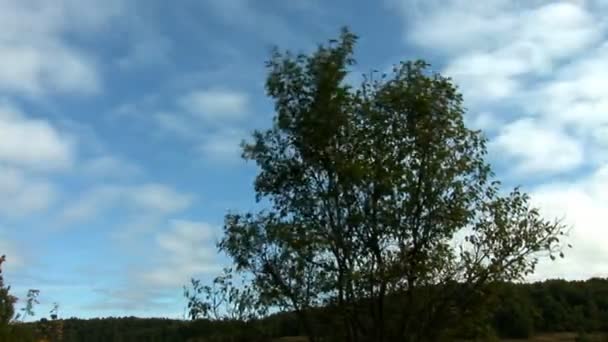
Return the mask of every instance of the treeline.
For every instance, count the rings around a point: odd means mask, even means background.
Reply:
[[[22,329],[31,332],[34,337],[31,341],[68,342],[129,342],[134,341],[157,342],[188,341],[192,342],[205,341],[267,341],[273,338],[265,326],[271,321],[249,322],[200,320],[192,321],[157,318],[117,317],[109,318],[81,319],[76,318],[62,319],[55,321],[43,319],[36,322],[22,324]],[[298,332],[297,327],[292,327],[291,331]],[[55,330],[49,334],[48,330]],[[57,332],[58,325],[61,331]]]
[[[503,284],[492,315],[491,327],[500,335],[507,337],[526,337],[539,332],[563,332],[567,331],[576,332],[608,331],[608,279],[593,278],[586,281],[576,281],[552,280],[531,284],[516,285],[512,284]]]
[[[608,332],[608,278],[593,278],[585,281],[550,280],[528,284],[520,284],[508,283],[494,284],[493,297],[486,305],[485,313],[469,326],[465,324],[459,327],[460,331],[456,334],[463,338],[481,338],[488,341],[494,337],[507,338],[527,338],[537,334],[564,332],[576,332],[582,334],[594,332]],[[288,336],[304,334],[304,330],[298,327],[297,320],[294,315],[285,315],[270,318],[275,321],[271,326],[279,329],[272,336]],[[325,335],[329,335],[335,327],[330,324],[332,317],[326,312],[319,312],[315,320]],[[394,311],[389,304],[387,308],[387,313]]]
[[[488,305],[485,318],[487,331],[469,331],[467,326],[462,326],[460,334],[463,338],[475,336],[510,338],[526,338],[535,334],[554,332],[608,332],[608,279],[595,278],[585,281],[550,280],[531,284],[514,284],[504,283],[497,286],[496,296]],[[146,319],[131,317],[82,320],[73,318],[60,320],[62,327],[61,341],[67,342],[158,341],[269,341],[286,336],[300,336],[306,334],[293,313],[282,313],[272,315],[262,320],[248,322],[199,320],[189,321],[162,319]],[[333,324],[337,317],[332,316],[331,308],[317,309],[313,316],[317,330],[329,337],[336,328]],[[45,331],[52,322],[47,320],[43,320],[28,325],[35,331]],[[484,325],[475,324],[475,330]]]

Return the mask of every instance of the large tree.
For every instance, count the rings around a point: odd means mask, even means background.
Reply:
[[[486,160],[486,139],[481,132],[465,127],[462,97],[450,79],[429,71],[429,65],[422,61],[399,63],[388,75],[371,72],[360,85],[354,86],[346,78],[354,64],[353,51],[357,37],[344,29],[339,38],[321,46],[311,55],[275,51],[268,63],[267,93],[274,100],[276,112],[271,128],[253,133],[253,140],[243,144],[245,159],[254,161],[260,169],[254,184],[258,200],[269,204],[267,209],[257,213],[230,213],[225,218],[225,234],[218,246],[234,260],[236,270],[252,275],[252,283],[265,305],[295,311],[312,341],[321,335],[311,313],[322,306],[333,313],[332,331],[339,340],[360,341],[381,341],[386,340],[429,341],[445,338],[455,326],[463,325],[478,314],[492,282],[520,280],[533,271],[539,257],[559,255],[564,227],[558,221],[546,220],[529,203],[527,195],[519,190],[502,192]]]

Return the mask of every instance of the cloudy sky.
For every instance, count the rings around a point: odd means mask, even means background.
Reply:
[[[354,76],[372,69],[385,69],[402,60],[424,58],[433,64],[434,69],[454,78],[461,88],[469,110],[466,119],[471,127],[484,129],[490,139],[491,160],[499,176],[508,186],[522,185],[546,214],[565,218],[573,229],[569,237],[574,247],[561,262],[541,263],[535,278],[560,277],[575,279],[608,275],[608,232],[604,225],[608,205],[608,0],[583,1],[443,0],[330,1],[312,0],[183,0],[178,2],[111,0],[0,0],[0,253],[8,254],[7,279],[19,296],[32,287],[42,290],[40,313],[44,315],[53,301],[61,304],[61,316],[143,315],[177,318],[184,314],[180,287],[192,276],[209,277],[227,261],[213,247],[227,209],[246,210],[255,207],[251,184],[256,168],[239,159],[238,143],[253,129],[268,126],[273,106],[264,95],[264,63],[273,45],[305,51],[336,35],[340,26],[349,25],[360,37]]]

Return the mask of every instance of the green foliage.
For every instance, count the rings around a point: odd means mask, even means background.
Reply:
[[[11,287],[4,284],[4,280],[2,274],[2,264],[6,261],[6,257],[3,254],[0,258],[0,326],[6,326],[10,323],[14,316],[15,312],[14,305],[17,300],[17,298],[13,296],[9,293]]]
[[[12,327],[8,326],[14,315],[14,303],[16,302],[16,298],[9,293],[10,287],[4,284],[4,280],[2,274],[2,265],[6,260],[3,254],[0,258],[0,341],[8,341]]]
[[[345,78],[355,63],[353,52],[357,37],[345,29],[339,38],[321,46],[311,55],[274,52],[268,64],[267,93],[274,100],[276,115],[271,128],[253,133],[253,140],[243,144],[243,157],[256,163],[260,169],[255,182],[256,198],[270,203],[269,209],[256,213],[230,213],[225,220],[225,234],[218,247],[234,260],[235,270],[252,276],[251,288],[255,290],[262,305],[293,311],[313,342],[322,334],[310,314],[316,308],[329,305],[334,311],[333,330],[345,340],[434,340],[443,338],[464,322],[474,322],[480,316],[492,282],[519,280],[533,271],[539,255],[562,256],[560,238],[565,228],[559,222],[546,220],[530,205],[526,194],[516,189],[503,196],[489,165],[485,162],[486,140],[480,132],[467,129],[464,124],[462,98],[449,78],[429,72],[429,65],[421,60],[397,64],[390,75],[371,73],[358,88],[345,83]],[[389,297],[394,304],[390,310],[390,323],[386,316]]]
[[[234,275],[231,269],[226,268],[221,275],[213,279],[210,285],[203,285],[200,280],[192,279],[190,287],[184,287],[184,296],[187,301],[188,315],[191,320],[202,318],[216,320],[250,321],[259,317],[265,314],[264,307],[259,306],[259,301],[251,287],[241,281],[238,285],[234,283]]]
[[[523,291],[523,288],[510,286],[509,284],[501,284],[499,291],[499,298],[497,307],[493,311],[493,325],[498,334],[505,337],[527,339],[534,333],[534,324],[535,314],[529,295]]]
[[[28,316],[32,317],[35,316],[34,307],[35,305],[39,304],[38,298],[41,291],[35,289],[31,289],[27,291],[25,306],[19,310],[22,311],[16,315],[15,320],[21,320],[25,320]]]
[[[22,325],[19,325],[18,322],[20,315],[15,316],[15,311],[14,306],[17,301],[16,297],[10,294],[10,286],[5,285],[2,273],[2,266],[6,260],[5,256],[3,254],[0,258],[0,342],[8,342],[19,341],[24,342],[33,341],[33,335],[31,331]]]

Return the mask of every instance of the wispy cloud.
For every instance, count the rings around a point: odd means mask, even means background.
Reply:
[[[204,138],[199,147],[204,157],[211,161],[231,164],[240,160],[242,149],[240,145],[242,140],[247,139],[247,134],[244,130],[232,129],[224,129],[215,132],[204,137]]]
[[[115,114],[143,120],[149,120],[164,133],[164,138],[174,137],[193,145],[194,152],[199,153],[203,160],[217,164],[231,164],[240,159],[240,142],[247,137],[247,127],[251,125],[252,104],[248,93],[235,90],[212,88],[194,88],[181,95],[169,106],[152,106],[146,101],[141,103],[123,104],[114,110]],[[151,115],[139,115],[137,114],[153,111]]]
[[[258,7],[261,3],[247,0],[226,0],[224,1],[211,1],[205,3],[205,7],[214,14],[217,18],[221,18],[223,22],[233,27],[240,28],[243,32],[247,32],[255,35],[264,41],[276,44],[278,40],[286,42],[297,37],[292,28],[282,16],[269,10],[265,10]]]
[[[102,185],[94,187],[88,190],[68,203],[62,211],[61,216],[62,221],[67,223],[84,222],[97,219],[100,215],[110,210],[119,209],[148,214],[154,217],[167,215],[181,211],[189,207],[195,198],[191,195],[182,193],[166,185],[151,183],[138,185]]]
[[[14,168],[0,166],[0,212],[3,216],[12,217],[21,217],[45,211],[55,202],[58,196],[58,192],[54,184],[38,176],[32,176],[21,170]]]
[[[85,175],[94,178],[127,178],[138,175],[142,173],[141,167],[125,159],[107,154],[103,155],[97,156],[83,162],[81,172]]]
[[[188,139],[195,139],[201,135],[202,127],[190,118],[177,111],[175,112],[162,111],[154,114],[153,117],[159,127],[166,132],[177,135],[177,136]]]
[[[174,318],[181,317],[178,311],[171,313],[170,309],[183,307],[183,301],[179,296],[181,287],[188,283],[190,278],[212,276],[221,269],[222,265],[218,257],[215,245],[219,232],[219,227],[203,222],[184,219],[171,219],[164,229],[154,235],[153,244],[146,253],[146,263],[135,268],[125,268],[119,285],[110,287],[99,287],[94,290],[98,298],[91,303],[85,305],[84,309],[99,312],[128,312],[147,316],[151,314]]]
[[[161,287],[178,288],[186,284],[191,277],[196,277],[206,273],[210,273],[220,270],[222,266],[218,263],[215,242],[220,229],[207,223],[187,220],[171,220],[168,231],[157,234],[156,241],[160,251],[159,256],[161,256],[158,267],[140,275],[144,282],[152,287]]]
[[[608,77],[603,66],[608,55],[608,22],[602,14],[605,9],[605,1],[540,1],[518,2],[503,0],[484,2],[465,0],[435,1],[388,1],[389,5],[400,10],[404,20],[404,40],[408,43],[441,55],[444,74],[453,77],[464,93],[465,102],[470,109],[467,121],[489,132],[491,155],[500,176],[506,176],[513,182],[526,182],[535,202],[547,215],[563,217],[573,228],[569,241],[575,246],[568,252],[566,260],[558,263],[541,263],[537,277],[561,276],[568,278],[583,278],[596,275],[606,275],[605,270],[608,265],[608,253],[602,248],[608,236],[601,227],[601,213],[606,210],[607,159],[608,146],[604,138],[608,127],[608,95],[605,91]]]
[[[583,279],[594,276],[601,277],[608,277],[608,254],[605,247],[608,243],[608,237],[604,224],[605,214],[608,210],[608,166],[604,166],[575,180],[567,182],[557,181],[537,186],[532,192],[532,198],[545,214],[564,219],[564,223],[568,224],[571,228],[568,239],[573,246],[571,250],[566,250],[566,259],[557,263],[553,263],[546,261],[540,265],[538,274],[533,277],[540,279],[557,276],[568,279]]]
[[[524,118],[507,124],[493,140],[490,146],[490,150],[498,155],[502,154],[502,158],[499,162],[505,163],[499,166],[516,165],[513,172],[522,175],[553,173],[551,174],[566,173],[581,166],[584,162],[584,143],[569,135],[560,127],[553,127],[539,123],[535,118]]]
[[[25,266],[26,262],[24,256],[19,252],[19,248],[15,242],[6,237],[4,232],[0,228],[0,256],[4,255],[7,256],[7,262],[3,266],[3,270],[10,272],[16,270]]]
[[[606,55],[605,35],[608,23],[596,10],[595,3],[584,1],[531,2],[523,4],[503,0],[483,4],[465,0],[417,2],[420,14],[412,15],[407,11],[406,1],[390,1],[392,5],[402,9],[409,20],[406,25],[406,40],[418,46],[441,52],[445,57],[445,74],[453,77],[464,93],[466,103],[471,110],[469,121],[480,122],[474,117],[482,115],[485,128],[498,135],[494,147],[516,159],[514,170],[531,172],[560,173],[574,170],[585,164],[594,164],[600,150],[595,142],[590,142],[588,137],[601,135],[595,132],[606,122],[606,95],[598,91],[605,83],[600,62]],[[497,115],[493,125],[486,113]],[[530,119],[521,120],[524,115]]]
[[[62,134],[46,120],[28,118],[15,107],[3,103],[0,107],[0,162],[39,169],[60,169],[70,167],[74,161],[75,155],[75,146],[70,137]]]
[[[65,37],[66,33],[75,33],[95,32],[108,23],[111,18],[119,14],[122,7],[120,1],[112,0],[105,2],[89,1],[59,0],[51,3],[38,0],[8,0],[0,2],[0,88],[14,93],[35,96],[51,93],[92,93],[100,90],[102,82],[96,61],[84,51],[71,44]]]
[[[19,108],[3,100],[0,104],[0,213],[7,217],[23,217],[37,213],[43,213],[55,203],[59,196],[59,191],[54,183],[50,179],[49,172],[56,173],[70,169],[75,162],[77,152],[76,143],[71,136],[60,130],[45,119],[36,119],[21,112]]]
[[[117,62],[119,67],[125,69],[136,69],[153,66],[157,67],[170,64],[172,62],[171,55],[173,45],[168,38],[160,34],[147,34],[136,38],[134,43],[125,56],[121,57]]]
[[[440,52],[448,58],[446,73],[451,76],[463,87],[467,100],[478,101],[503,99],[514,96],[530,77],[547,75],[567,59],[584,52],[602,39],[602,33],[606,27],[606,22],[581,1],[531,2],[527,4],[501,0],[483,3],[467,0],[417,2],[422,10],[416,15],[411,15],[411,1],[392,1],[408,20],[408,24],[404,26],[407,41],[419,46]]]
[[[183,96],[178,102],[181,107],[190,113],[202,119],[208,124],[216,124],[228,123],[244,119],[247,115],[249,111],[249,102],[247,94],[241,92],[229,90],[205,89],[197,89]]]

